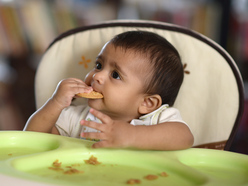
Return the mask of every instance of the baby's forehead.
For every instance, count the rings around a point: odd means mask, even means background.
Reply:
[[[150,53],[148,50],[145,50],[134,45],[135,46],[130,45],[130,46],[123,45],[125,46],[119,45],[115,45],[115,44],[110,42],[110,43],[107,44],[110,45],[116,48],[117,49],[119,49],[128,54],[128,53],[138,55],[141,57],[148,58]]]
[[[141,72],[139,71],[144,72],[148,70],[148,71],[152,71],[153,67],[150,59],[150,55],[149,52],[146,52],[142,50],[140,50],[136,47],[129,47],[121,46],[117,46],[110,42],[105,45],[109,47],[114,47],[116,52],[117,50],[121,51],[123,53],[124,59],[125,57],[130,60],[131,60],[133,64],[129,65],[132,71]]]
[[[148,75],[150,78],[150,74],[152,74],[154,66],[153,68],[153,66],[148,55],[142,52],[132,49],[125,49],[126,55],[128,55],[132,58],[133,58],[132,62],[135,63],[134,66],[131,66],[130,69],[135,75],[141,78],[144,78],[145,75],[147,79]]]

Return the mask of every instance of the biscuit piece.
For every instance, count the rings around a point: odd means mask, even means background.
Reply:
[[[158,176],[154,175],[150,175],[152,174],[145,176],[144,178],[148,180],[154,180],[158,178]]]
[[[125,183],[133,185],[134,184],[140,184],[142,182],[138,179],[130,179]]]
[[[97,158],[92,155],[91,156],[88,160],[84,160],[86,164],[90,164],[95,165],[101,164],[102,163],[98,161]]]
[[[103,95],[101,93],[94,91],[93,91],[89,93],[78,93],[77,96],[78,96],[91,99],[98,99],[103,98]]]

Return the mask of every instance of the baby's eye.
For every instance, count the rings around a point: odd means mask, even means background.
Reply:
[[[96,62],[96,66],[94,67],[98,70],[101,70],[102,68],[102,64],[98,62]]]
[[[115,79],[120,79],[120,74],[119,76],[118,72],[114,71],[112,73],[112,77]]]

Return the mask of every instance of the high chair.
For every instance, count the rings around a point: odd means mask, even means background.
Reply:
[[[229,150],[231,144],[238,127],[243,112],[244,96],[244,91],[242,79],[239,71],[234,61],[228,53],[219,45],[210,39],[196,32],[177,25],[153,21],[129,20],[115,20],[89,26],[81,27],[67,31],[56,38],[50,45],[41,60],[36,73],[35,86],[36,105],[39,109],[53,93],[59,81],[65,78],[74,77],[84,79],[85,75],[94,67],[96,58],[104,44],[117,34],[125,31],[136,30],[142,30],[154,32],[164,37],[176,47],[180,54],[185,68],[185,75],[183,83],[175,103],[174,107],[180,110],[182,117],[190,127],[194,136],[194,147]],[[83,99],[75,100],[74,104],[79,104]]]

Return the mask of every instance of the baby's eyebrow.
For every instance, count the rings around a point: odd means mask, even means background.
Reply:
[[[99,59],[103,60],[103,59],[102,55],[98,55],[96,58],[96,60]]]

